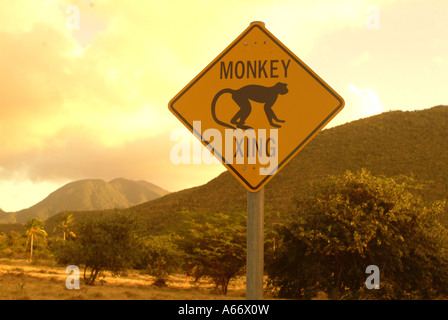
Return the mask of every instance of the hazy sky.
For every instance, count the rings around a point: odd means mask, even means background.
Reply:
[[[168,110],[168,102],[253,21],[264,21],[269,30],[345,99],[345,108],[328,126],[332,126],[391,110],[417,110],[448,103],[448,0],[327,0],[323,1],[235,0],[219,1],[203,0],[149,1],[73,0],[16,0],[0,2],[0,209],[14,211],[31,206],[65,183],[78,179],[97,178],[108,181],[118,177],[147,180],[172,192],[205,183],[226,169],[221,165],[173,165],[170,160],[170,150],[178,142],[169,140],[172,131],[184,127]],[[79,29],[72,29],[76,22],[76,8],[79,9]]]

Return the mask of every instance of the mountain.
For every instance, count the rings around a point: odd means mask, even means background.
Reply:
[[[13,213],[0,212],[0,222],[5,223],[23,223],[30,217],[37,217],[43,220],[63,211],[98,210],[117,208],[125,208],[149,201],[168,194],[169,192],[157,186],[145,181],[135,181],[120,178],[107,182],[97,179],[89,179],[72,182],[65,185],[52,193],[46,198],[32,207]]]
[[[265,196],[266,212],[283,215],[294,207],[294,200],[308,183],[331,174],[341,174],[348,170],[355,172],[365,168],[375,175],[395,176],[401,174],[414,177],[417,181],[426,182],[426,189],[421,193],[425,201],[448,198],[448,106],[439,106],[419,111],[393,111],[358,120],[322,131],[265,186]],[[149,232],[163,232],[167,228],[171,228],[181,221],[181,215],[189,211],[203,211],[213,213],[219,212],[246,211],[247,190],[228,172],[225,172],[204,185],[172,193],[160,198],[123,210],[139,217]]]
[[[165,190],[151,183],[142,180],[136,181],[132,181],[121,178],[117,178],[117,179],[110,181],[109,184],[110,185],[117,190],[129,201],[129,205],[126,205],[126,207],[152,200],[170,193]]]
[[[13,214],[13,213],[2,211],[4,210],[0,209],[0,223],[7,223],[15,221]]]

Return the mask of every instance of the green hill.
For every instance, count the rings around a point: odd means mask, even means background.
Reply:
[[[0,221],[4,223],[23,223],[30,217],[37,217],[43,220],[63,211],[99,210],[117,208],[126,208],[155,199],[161,196],[168,194],[168,191],[144,181],[133,181],[120,178],[107,182],[97,179],[89,179],[72,182],[65,185],[52,193],[46,198],[32,207],[13,213],[0,212]]]
[[[0,209],[0,223],[7,223],[15,221],[13,213],[2,211],[4,210]]]
[[[426,201],[448,198],[448,106],[438,106],[426,110],[407,112],[397,111],[389,112],[352,122],[322,131],[283,169],[265,187],[266,212],[271,213],[287,213],[293,206],[294,197],[300,193],[308,182],[325,177],[330,174],[341,174],[347,170],[356,171],[365,168],[375,175],[395,176],[403,174],[424,182],[429,182],[422,194]],[[169,194],[165,196],[124,210],[139,217],[150,232],[162,232],[168,228],[173,228],[181,219],[180,215],[185,211],[228,212],[239,210],[246,210],[246,190],[230,173],[226,172],[204,185]],[[76,213],[75,216],[90,215],[96,212]],[[54,217],[47,222],[51,224],[58,217]]]
[[[126,199],[130,203],[124,207],[127,207],[145,202],[158,198],[169,193],[167,191],[155,185],[148,182],[142,180],[138,181],[134,181],[128,180],[122,178],[118,178],[109,182],[108,184],[121,193]]]

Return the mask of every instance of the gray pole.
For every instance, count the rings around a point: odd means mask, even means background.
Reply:
[[[264,263],[264,186],[259,192],[248,192],[247,197],[247,238],[246,283],[246,300],[259,300],[263,299],[263,285]]]

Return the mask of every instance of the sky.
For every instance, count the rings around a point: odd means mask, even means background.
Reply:
[[[188,0],[159,1],[63,0],[16,0],[0,2],[0,208],[6,211],[16,211],[32,206],[69,181],[85,179],[101,179],[108,181],[118,177],[136,180],[146,180],[170,191],[175,191],[207,183],[226,169],[220,164],[175,164],[170,161],[170,151],[176,143],[170,137],[175,130],[184,130],[193,143],[193,137],[168,110],[168,102],[254,21],[263,21],[267,29],[272,33],[345,99],[345,107],[326,128],[392,110],[418,110],[448,103],[448,0],[442,0],[274,0]]]

